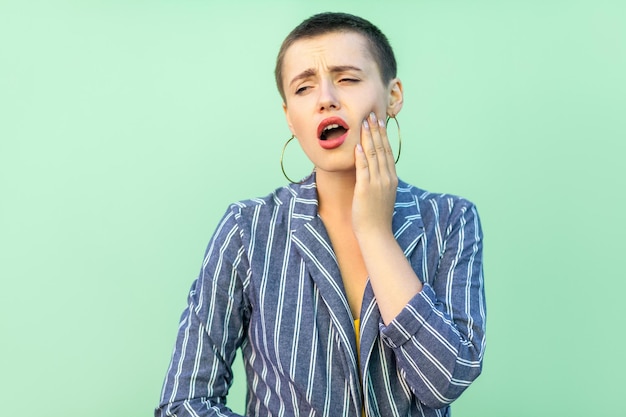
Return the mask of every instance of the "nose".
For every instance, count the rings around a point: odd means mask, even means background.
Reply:
[[[334,84],[331,80],[325,80],[320,83],[318,101],[318,110],[321,112],[326,111],[332,109],[336,110],[340,108],[337,90]]]

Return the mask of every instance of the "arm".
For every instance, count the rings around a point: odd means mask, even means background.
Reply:
[[[450,403],[459,396],[481,372],[484,344],[485,307],[482,280],[482,234],[476,209],[464,200],[450,200],[448,210],[440,209],[449,214],[447,224],[438,225],[445,240],[440,258],[438,269],[430,284],[423,284],[393,237],[391,225],[397,180],[393,158],[383,125],[371,117],[362,130],[362,146],[356,149],[357,180],[353,205],[353,225],[382,317],[381,333],[383,342],[394,350],[402,376],[418,399],[429,407],[440,408]]]
[[[482,265],[482,234],[476,208],[462,199],[453,204],[444,239],[444,250],[434,277],[422,289],[387,326],[381,326],[382,340],[394,351],[403,376],[419,400],[431,408],[440,408],[452,402],[480,375],[485,344],[485,304]]]
[[[192,286],[188,299],[188,305],[181,318],[175,348],[163,387],[160,404],[155,413],[156,417],[171,416],[236,416],[225,406],[227,394],[232,382],[232,373],[231,366],[243,338],[247,313],[242,280],[246,275],[247,263],[234,213],[230,210],[221,221],[208,247],[200,275]]]
[[[391,322],[409,301],[422,290],[422,283],[412,268],[394,237],[392,229],[393,210],[398,182],[393,155],[386,134],[384,124],[378,121],[373,113],[363,123],[361,145],[356,148],[355,161],[357,177],[352,208],[354,230],[383,321],[387,324]]]

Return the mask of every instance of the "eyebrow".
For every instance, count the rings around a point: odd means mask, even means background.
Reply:
[[[331,73],[339,73],[349,71],[355,71],[362,72],[362,69],[351,65],[340,65],[334,66],[329,67]],[[299,80],[308,78],[317,75],[317,70],[313,69],[314,68],[310,68],[303,71],[292,79],[289,85],[292,85]]]

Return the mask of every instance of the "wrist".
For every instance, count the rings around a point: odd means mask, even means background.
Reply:
[[[396,244],[396,242],[391,226],[387,227],[377,227],[365,228],[361,230],[355,230],[355,236],[363,253],[369,249],[375,250],[378,248],[388,248],[390,244]]]

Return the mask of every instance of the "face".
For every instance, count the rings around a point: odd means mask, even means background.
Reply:
[[[356,144],[360,142],[362,122],[373,111],[379,119],[385,120],[387,115],[396,115],[402,107],[402,85],[397,78],[384,85],[378,67],[369,50],[366,38],[355,32],[336,32],[294,42],[286,51],[283,62],[283,84],[286,101],[283,106],[289,127],[318,172],[329,172],[354,171],[354,151]]]

